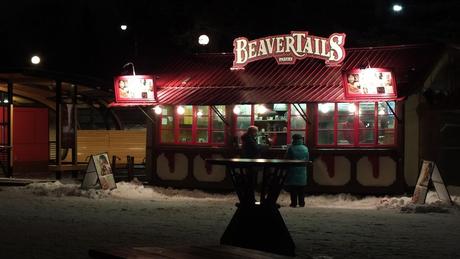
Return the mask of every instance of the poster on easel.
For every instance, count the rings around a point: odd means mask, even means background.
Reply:
[[[442,178],[439,170],[435,162],[431,161],[423,160],[422,165],[420,172],[412,198],[412,202],[416,204],[424,204],[426,201],[428,191],[430,182],[432,183],[438,196],[440,200],[449,204],[452,204],[452,201],[447,189]]]
[[[104,190],[111,190],[116,188],[115,180],[112,172],[107,153],[101,153],[103,154],[91,155],[82,184],[81,188],[84,189],[100,188]]]

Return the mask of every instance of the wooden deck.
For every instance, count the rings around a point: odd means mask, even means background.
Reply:
[[[109,250],[101,250],[93,249],[89,250],[90,257],[98,259],[142,258],[149,259],[162,259],[166,258],[171,259],[235,259],[239,258],[258,259],[282,259],[293,258],[254,250],[231,246],[219,245],[214,246],[180,246],[164,248],[162,247],[143,247],[121,248],[116,248]]]

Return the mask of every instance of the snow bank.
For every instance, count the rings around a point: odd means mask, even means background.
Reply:
[[[460,201],[459,197],[453,196],[451,197],[454,204],[451,205],[439,200],[437,193],[431,191],[427,193],[426,204],[416,204],[412,203],[411,197],[386,197],[380,200],[379,204],[377,205],[377,209],[397,209],[404,213],[432,213],[430,212],[439,213],[447,213],[454,209],[459,210]]]
[[[145,200],[167,200],[171,199],[188,200],[198,199],[209,200],[234,200],[235,198],[233,194],[223,195],[212,194],[197,190],[179,190],[170,188],[152,187],[146,187],[135,178],[132,182],[117,182],[117,189],[109,190],[93,189],[87,190],[81,189],[81,184],[77,183],[63,183],[59,181],[42,183],[32,183],[22,188],[27,191],[35,195],[42,196],[46,196],[59,197],[68,196],[85,197],[93,199],[98,199],[109,198]]]
[[[227,195],[207,193],[199,190],[183,190],[168,188],[145,186],[135,178],[132,182],[121,182],[117,183],[117,188],[113,190],[102,190],[98,189],[84,190],[80,188],[80,184],[75,182],[71,183],[63,183],[59,181],[44,183],[35,183],[22,187],[34,195],[58,197],[69,196],[84,197],[92,199],[102,199],[106,198],[144,200],[179,200],[183,201],[190,200],[227,201],[233,202],[237,200],[236,195],[233,193]],[[398,210],[404,213],[428,213],[432,212],[441,213],[445,213],[450,212],[453,208],[460,212],[460,197],[452,196],[455,205],[446,204],[439,200],[436,192],[429,192],[427,196],[426,204],[421,205],[413,204],[410,197],[405,196],[395,197],[380,197],[370,196],[360,197],[349,194],[306,196],[306,206],[318,208],[335,208],[376,210],[385,209]],[[289,194],[282,191],[278,203],[284,206],[290,203]]]

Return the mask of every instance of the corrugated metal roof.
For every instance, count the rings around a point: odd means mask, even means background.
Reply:
[[[336,102],[345,100],[342,82],[342,72],[355,68],[366,66],[392,69],[398,84],[398,96],[407,93],[407,84],[419,84],[430,70],[441,51],[441,47],[433,45],[411,45],[409,46],[399,46],[347,49],[347,55],[341,67],[327,67],[322,60],[308,58],[303,60],[299,60],[293,65],[278,65],[273,58],[254,62],[247,65],[245,70],[230,70],[233,60],[233,54],[202,54],[176,60],[156,73],[159,77],[156,82],[158,89],[158,98],[160,104],[220,104],[285,102],[289,103],[302,102]]]

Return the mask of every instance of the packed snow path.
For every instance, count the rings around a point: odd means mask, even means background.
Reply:
[[[150,188],[131,183],[118,183],[118,189],[110,192],[96,191],[81,191],[78,185],[57,183],[35,184],[24,187],[0,187],[0,258],[88,258],[88,248],[120,246],[216,245],[235,210],[235,194],[223,195],[210,194],[197,191],[181,191],[157,188]],[[428,206],[411,206],[409,197],[368,197],[359,199],[349,195],[328,195],[307,197],[307,208],[290,208],[288,195],[283,193],[279,200],[281,213],[297,247],[297,258],[394,258],[460,258],[460,214],[458,197],[454,197],[455,206],[447,206],[437,202],[435,193],[429,193]]]

